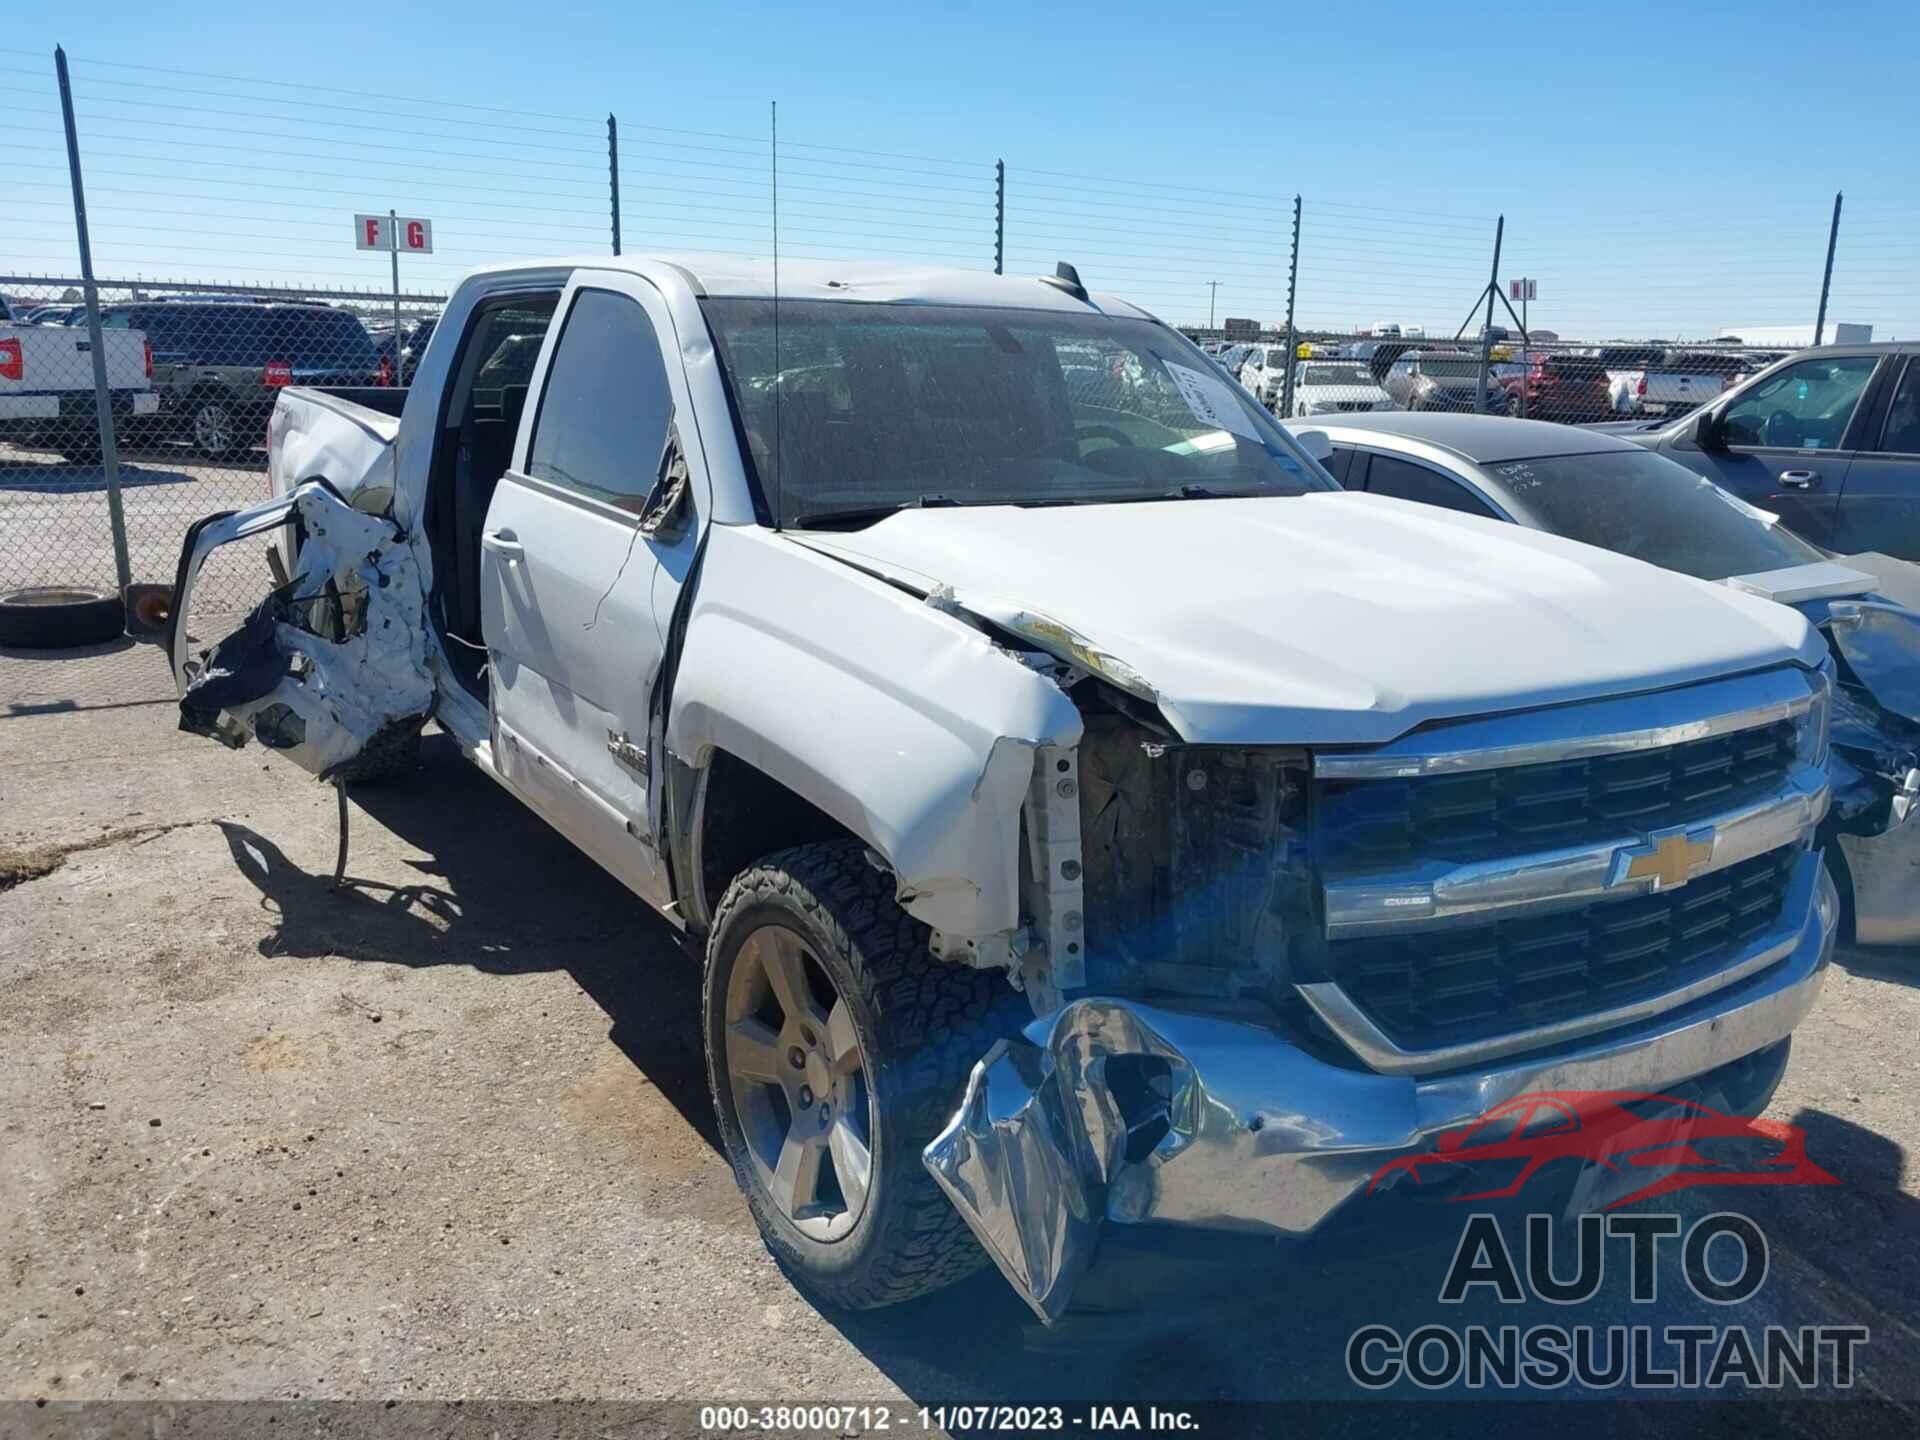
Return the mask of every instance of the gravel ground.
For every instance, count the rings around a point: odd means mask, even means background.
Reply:
[[[923,1302],[863,1316],[825,1315],[796,1292],[762,1248],[715,1144],[697,1035],[698,969],[664,924],[434,738],[412,783],[355,795],[349,887],[329,890],[336,835],[332,793],[285,766],[176,733],[164,688],[154,651],[71,660],[70,696],[98,695],[98,667],[152,663],[153,691],[116,679],[111,702],[63,699],[42,662],[0,657],[0,1277],[0,1398],[625,1398],[1037,1403],[1351,1398],[1344,1341],[1361,1324],[1569,1321],[1546,1305],[1442,1307],[1434,1300],[1461,1218],[1389,1243],[1370,1230],[1316,1247],[1114,1231],[1066,1321],[1044,1330],[992,1272]],[[1836,1188],[1691,1193],[1685,1204],[1752,1214],[1771,1240],[1771,1271],[1741,1323],[1862,1323],[1873,1330],[1853,1399],[1804,1409],[1742,1407],[1741,1430],[1857,1434],[1858,1397],[1879,1397],[1920,1428],[1920,1170],[1916,1163],[1920,960],[1863,951],[1840,957],[1770,1113],[1806,1127],[1808,1154],[1844,1182]],[[1612,1283],[1575,1323],[1728,1323],[1664,1272],[1659,1303],[1635,1309]],[[1698,1434],[1700,1406],[1670,1403],[1639,1428]],[[31,672],[32,703],[7,703]],[[1378,1429],[1342,1413],[1330,1427]]]

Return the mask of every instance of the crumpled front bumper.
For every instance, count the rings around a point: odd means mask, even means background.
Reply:
[[[1831,957],[1840,904],[1817,851],[1801,860],[1792,887],[1804,920],[1791,952],[1766,971],[1647,1021],[1539,1055],[1428,1079],[1345,1068],[1317,1058],[1275,1031],[1237,1021],[1098,996],[1075,1000],[994,1048],[976,1065],[960,1108],[923,1154],[926,1166],[1009,1281],[1045,1322],[1058,1319],[1091,1259],[1101,1221],[1175,1224],[1299,1236],[1309,1234],[1365,1186],[1378,1167],[1515,1096],[1537,1090],[1663,1090],[1784,1040],[1811,1008]]]

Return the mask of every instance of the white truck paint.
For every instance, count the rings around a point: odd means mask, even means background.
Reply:
[[[0,322],[0,438],[33,443],[42,439],[73,452],[76,459],[88,456],[98,447],[94,371],[87,328]],[[141,331],[103,330],[107,380],[118,416],[151,416],[158,412],[158,396],[153,392],[151,352]]]
[[[1044,1319],[1059,1315],[1100,1223],[1163,1219],[1305,1233],[1356,1194],[1372,1164],[1533,1085],[1599,1081],[1657,1091],[1704,1076],[1741,1107],[1777,1082],[1781,1042],[1811,1003],[1831,948],[1834,906],[1805,824],[1826,806],[1823,646],[1793,611],[1541,534],[1339,489],[1304,450],[1173,331],[1125,303],[1052,281],[823,262],[782,267],[777,350],[770,271],[750,264],[597,257],[475,272],[457,288],[399,417],[297,387],[282,394],[271,431],[272,502],[194,527],[184,547],[170,649],[188,720],[232,744],[250,733],[322,778],[349,780],[431,711],[461,751],[706,948],[709,1064],[724,1145],[770,1244],[817,1294],[847,1305],[899,1300],[964,1271],[963,1223]],[[1731,858],[1778,845],[1779,904],[1761,980],[1754,954],[1621,1010],[1513,1018],[1437,1050],[1402,1046],[1289,956],[1334,955],[1333,906],[1353,925],[1419,936],[1421,905],[1516,915],[1648,895],[1707,866],[1719,823]],[[1579,848],[1430,863],[1398,888],[1354,884],[1308,843],[1324,786],[1573,761],[1698,742],[1761,724],[1790,729],[1771,741],[1783,787],[1724,817],[1691,815],[1686,865],[1668,880],[1668,838],[1599,819]],[[242,630],[196,658],[188,637],[195,575],[213,548],[300,520],[288,577]],[[480,385],[492,334],[528,335],[532,312],[555,314],[525,387]],[[1328,1063],[1262,995],[1295,991],[1354,1049],[1350,1067]],[[1205,836],[1220,824],[1264,867],[1251,915]],[[592,467],[601,417],[662,416],[650,439]],[[1066,1154],[1030,1088],[1051,1085],[1096,1133]],[[1010,983],[1036,1018],[1025,1034],[993,1017]],[[884,364],[860,346],[904,344],[922,322],[939,338]],[[1168,1085],[1124,1092],[1104,1076],[1159,1065]],[[901,1215],[937,1230],[900,1269]],[[868,457],[886,461],[878,487],[835,490]],[[1163,1127],[1146,1160],[1123,1158],[1143,1124]],[[924,1187],[936,1183],[954,1211],[929,1221]],[[1195,935],[1237,935],[1193,959]]]

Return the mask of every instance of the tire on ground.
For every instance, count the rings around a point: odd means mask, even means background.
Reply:
[[[125,630],[125,608],[119,593],[82,586],[36,586],[0,592],[0,645],[28,648],[68,648],[102,643],[119,637]]]
[[[928,928],[907,915],[894,899],[894,881],[868,861],[864,844],[852,839],[802,845],[768,856],[733,881],[719,907],[707,947],[703,1007],[708,1072],[723,1148],[768,1247],[802,1287],[821,1300],[846,1308],[869,1309],[906,1301],[959,1280],[987,1263],[987,1257],[922,1164],[922,1150],[956,1110],[972,1068],[990,1046],[1033,1017],[1001,973],[940,963],[928,953]],[[798,930],[848,1003],[867,1062],[873,1099],[871,1182],[864,1211],[854,1229],[837,1241],[819,1241],[802,1233],[786,1218],[752,1166],[726,1071],[726,997],[731,970],[748,935],[770,921]]]

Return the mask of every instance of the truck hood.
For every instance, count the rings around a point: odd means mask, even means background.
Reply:
[[[1544,533],[1378,496],[1341,492],[1305,496],[1028,508],[1004,506],[903,511],[854,534],[788,531],[789,538],[983,618],[1154,702],[1183,738],[1196,743],[1382,743],[1431,720],[1521,709],[1666,687],[1787,662],[1819,665],[1826,648],[1801,615],[1783,606]]]

